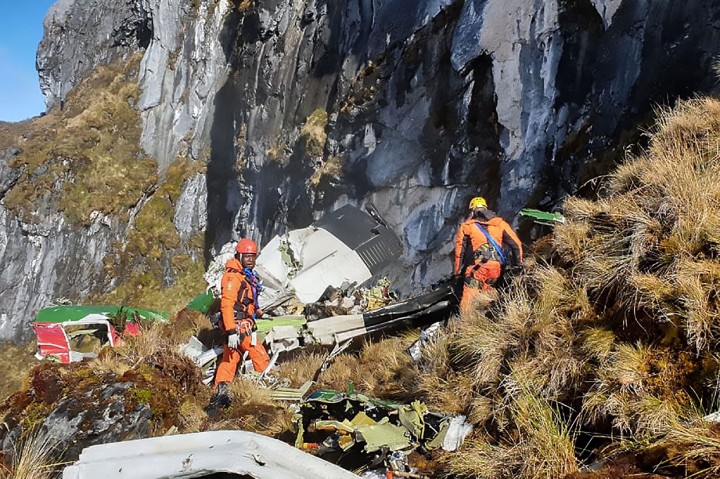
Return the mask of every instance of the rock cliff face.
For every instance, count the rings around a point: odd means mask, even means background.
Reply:
[[[618,158],[638,122],[648,121],[653,106],[711,88],[715,81],[711,66],[720,38],[720,5],[710,0],[675,2],[616,0],[508,0],[358,0],[353,2],[292,0],[59,0],[46,16],[46,33],[38,53],[38,67],[48,106],[54,108],[97,65],[143,51],[138,81],[143,92],[138,105],[143,117],[142,145],[164,170],[180,155],[208,164],[204,184],[188,182],[176,207],[175,226],[187,236],[204,230],[208,257],[224,242],[245,234],[263,242],[284,228],[305,225],[326,210],[342,204],[372,202],[405,242],[403,265],[392,270],[396,286],[408,289],[427,284],[449,272],[450,242],[467,200],[479,192],[508,219],[524,205],[549,207]],[[2,339],[17,334],[16,316],[25,317],[53,296],[38,281],[68,282],[61,260],[87,236],[52,245],[54,259],[39,265],[35,254],[26,250],[32,234],[25,234],[14,219],[3,217],[0,290],[13,287],[14,300],[0,296],[0,312],[9,315],[0,328]],[[25,272],[26,281],[9,283],[8,270]]]

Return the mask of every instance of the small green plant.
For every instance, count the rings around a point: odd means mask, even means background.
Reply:
[[[131,392],[134,398],[140,403],[145,404],[149,404],[152,397],[152,392],[148,389],[144,389],[132,388]]]

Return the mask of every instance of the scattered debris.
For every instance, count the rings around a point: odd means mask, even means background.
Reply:
[[[408,348],[408,352],[411,356],[416,364],[420,363],[422,359],[422,350],[437,334],[441,327],[441,323],[434,323],[421,331],[419,339]]]
[[[396,475],[414,474],[407,462],[407,454],[415,450],[426,452],[441,448],[452,451],[458,448],[472,428],[463,416],[451,416],[430,412],[424,403],[417,401],[407,404],[375,399],[359,394],[320,389],[315,391],[300,404],[300,408],[293,420],[297,429],[296,448],[319,455],[340,451],[346,452],[352,449],[367,454],[370,467],[381,465]]]
[[[213,381],[218,358],[222,353],[224,348],[220,347],[208,348],[200,341],[195,336],[191,336],[190,341],[180,346],[180,352],[188,357],[202,370],[203,376],[203,383],[207,385]]]
[[[269,394],[274,400],[298,402],[302,401],[312,386],[315,381],[308,381],[299,388],[277,388],[270,390]]]
[[[402,244],[396,234],[389,229],[375,211],[371,215],[351,205],[347,205],[327,214],[308,227],[291,231],[281,236],[275,236],[260,252],[255,269],[262,280],[264,289],[260,296],[261,307],[268,313],[273,307],[295,298],[304,304],[317,302],[329,285],[339,289],[342,285],[362,285],[378,275],[383,267],[400,256],[402,252]],[[209,267],[205,277],[212,289],[219,292],[221,279],[225,264],[234,254],[234,242],[224,246]]]

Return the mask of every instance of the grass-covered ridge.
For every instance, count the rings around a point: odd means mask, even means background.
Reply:
[[[7,207],[27,221],[33,221],[42,204],[49,200],[59,208],[73,224],[88,224],[93,211],[124,214],[135,205],[157,180],[157,164],[140,149],[141,119],[135,107],[140,91],[136,81],[139,56],[135,56],[126,63],[100,67],[68,95],[62,109],[56,108],[43,117],[21,124],[22,134],[11,125],[6,127],[0,136],[0,143],[19,147],[21,151],[12,161],[11,166],[22,170],[22,177],[3,199]]]
[[[0,147],[18,147],[19,153],[12,158],[10,166],[21,172],[20,178],[2,199],[6,207],[25,221],[36,222],[47,214],[60,210],[72,225],[89,225],[94,211],[118,218],[121,227],[128,225],[126,237],[119,237],[104,259],[105,287],[111,286],[112,290],[97,294],[85,301],[138,305],[176,313],[204,287],[202,254],[203,242],[201,235],[182,241],[173,223],[176,205],[186,180],[204,172],[204,163],[180,157],[160,176],[155,161],[144,153],[140,146],[142,123],[136,104],[141,92],[137,84],[137,74],[141,55],[135,55],[125,62],[100,67],[74,89],[65,100],[62,108],[56,108],[44,116],[16,124],[0,124]]]

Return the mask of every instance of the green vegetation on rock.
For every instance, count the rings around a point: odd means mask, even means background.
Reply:
[[[309,115],[302,127],[300,133],[301,138],[304,140],[307,155],[311,157],[322,157],[327,137],[326,129],[328,121],[328,113],[323,109],[318,108],[310,115]]]
[[[34,121],[24,139],[17,143],[21,150],[10,166],[23,169],[23,176],[4,198],[6,206],[27,221],[32,221],[44,202],[56,205],[73,224],[89,224],[93,210],[108,214],[124,214],[139,202],[157,180],[157,164],[144,154],[139,147],[141,130],[139,112],[134,108],[140,92],[136,82],[139,56],[135,56],[128,63],[101,67],[75,89],[67,98],[63,111],[57,108],[44,117]]]

